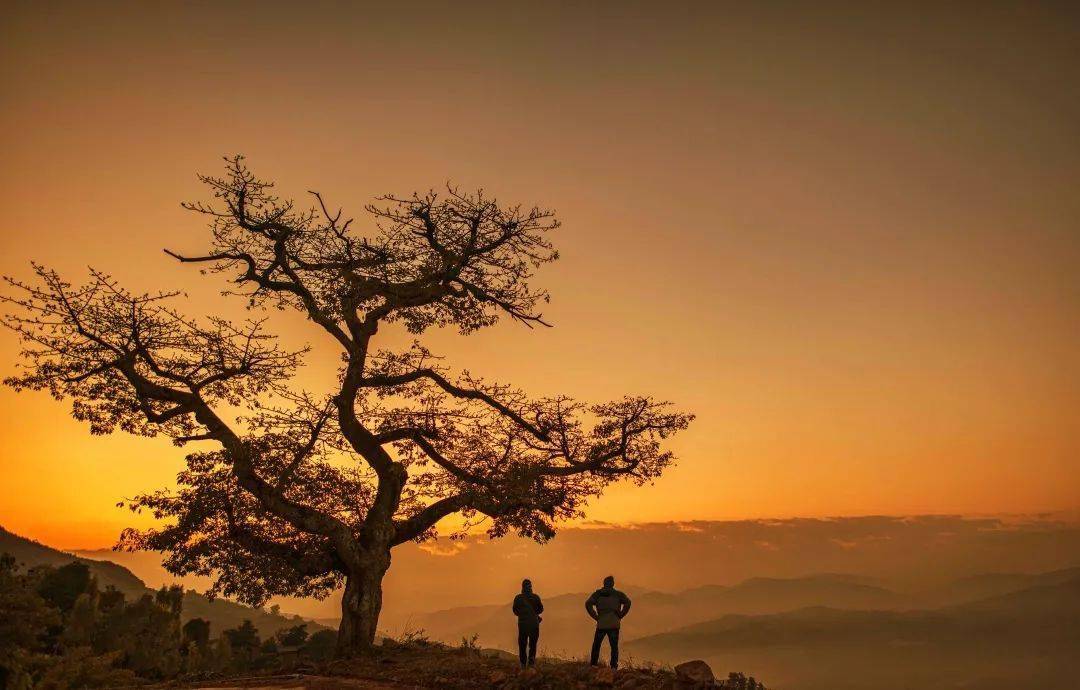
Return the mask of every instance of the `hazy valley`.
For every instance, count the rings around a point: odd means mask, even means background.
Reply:
[[[875,687],[886,690],[931,684],[982,689],[1023,682],[1043,688],[1070,688],[1070,661],[1080,650],[1080,567],[1076,567],[1076,529],[1067,523],[1041,521],[1012,523],[954,518],[870,518],[850,520],[704,524],[693,530],[652,525],[626,531],[620,544],[613,546],[608,528],[567,530],[568,549],[594,554],[597,564],[584,559],[566,565],[543,591],[545,607],[540,649],[545,653],[580,659],[587,651],[592,629],[582,607],[590,588],[559,592],[555,583],[572,581],[574,570],[600,567],[599,561],[623,563],[618,572],[634,572],[634,554],[654,554],[653,574],[671,566],[671,581],[701,581],[716,572],[731,574],[751,565],[773,572],[796,568],[783,554],[806,564],[860,566],[861,573],[822,573],[780,577],[749,577],[731,584],[704,584],[668,590],[634,584],[629,573],[620,585],[635,601],[623,631],[624,657],[670,664],[701,657],[722,673],[739,668],[769,681],[769,687],[809,689]],[[401,552],[413,581],[390,580],[381,630],[390,637],[422,630],[428,637],[454,645],[476,636],[479,646],[515,650],[515,627],[508,599],[492,597],[487,603],[438,607],[431,603],[475,600],[486,592],[485,573],[518,568],[544,584],[561,563],[551,544],[533,552],[511,539],[503,542],[470,542],[445,550],[413,546]],[[190,590],[185,596],[185,618],[197,615],[213,620],[216,631],[249,617],[267,634],[293,620],[222,600],[212,603]],[[27,562],[59,564],[71,556],[4,532],[1,546]],[[152,555],[101,551],[84,554],[135,564],[142,577],[153,586],[173,581]],[[98,581],[132,593],[147,590],[141,578],[109,560],[91,560]],[[947,566],[952,561],[978,562],[979,558],[1025,562],[1048,569],[1042,572],[969,572]],[[744,556],[737,566],[708,570],[719,549],[701,548],[695,569],[679,572],[674,563],[704,541],[724,544],[722,556]],[[330,601],[283,600],[285,610],[304,610],[324,626],[337,626]],[[892,568],[893,578],[883,577],[897,550],[910,550],[908,569]],[[918,573],[921,558],[937,557],[940,567],[932,573]],[[1053,568],[1072,557],[1074,567]],[[514,582],[492,586],[510,592]],[[948,534],[948,549],[941,547],[942,533]],[[850,540],[838,545],[837,532]],[[664,551],[653,543],[667,540]]]

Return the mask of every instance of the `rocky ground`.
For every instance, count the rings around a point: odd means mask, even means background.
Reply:
[[[693,690],[724,687],[711,681],[712,674],[702,661],[677,670],[648,666],[633,666],[613,671],[605,667],[591,667],[582,662],[557,659],[541,659],[535,668],[525,671],[519,669],[517,661],[504,653],[491,653],[471,647],[453,648],[426,642],[381,647],[371,658],[332,662],[318,666],[298,665],[291,673],[243,678],[217,679],[171,686],[207,690],[244,688],[248,690],[307,688],[315,690],[400,690],[405,688],[523,690],[588,690],[594,688],[612,688],[624,690]]]

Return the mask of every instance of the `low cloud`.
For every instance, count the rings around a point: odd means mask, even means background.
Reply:
[[[468,548],[467,544],[457,540],[453,541],[444,539],[421,544],[417,547],[422,551],[435,556],[449,557],[457,555]]]

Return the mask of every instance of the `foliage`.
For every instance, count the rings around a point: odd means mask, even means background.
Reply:
[[[474,634],[469,637],[461,637],[460,648],[464,653],[479,653],[480,649],[479,640],[479,634]]]
[[[182,640],[189,646],[194,646],[204,650],[208,646],[210,638],[210,622],[200,618],[192,618],[183,625],[182,630]]]
[[[278,631],[275,636],[278,643],[284,646],[296,647],[305,644],[309,636],[306,624],[298,624]]]
[[[271,637],[263,640],[259,648],[259,653],[264,655],[267,654],[275,654],[279,652],[278,642],[275,637]]]
[[[728,677],[723,683],[722,687],[726,690],[766,690],[764,684],[760,683],[752,676],[748,676],[739,672],[731,672]]]
[[[61,615],[39,594],[35,578],[19,573],[14,558],[5,553],[0,555],[0,687],[10,687],[25,686],[29,681],[28,668],[34,654],[42,649],[41,641],[49,628],[58,624]]]
[[[250,668],[262,653],[276,653],[276,646],[269,648],[264,647],[257,630],[250,620],[244,620],[242,624],[235,628],[224,630],[222,634],[223,639],[227,642],[229,663],[232,670],[242,670]]]
[[[330,630],[319,630],[311,635],[308,639],[305,648],[305,652],[308,657],[315,660],[326,660],[333,656],[337,641],[337,635],[336,631]]]
[[[223,631],[217,640],[211,640],[211,622],[195,617],[180,625],[184,595],[180,586],[166,587],[128,602],[114,587],[99,592],[94,577],[84,578],[80,568],[40,566],[25,573],[10,555],[0,553],[0,689],[96,687],[132,683],[139,679],[159,681],[178,678],[199,678],[211,673],[230,673],[273,668],[279,663],[278,645],[301,647],[301,657],[314,660],[327,659],[333,654],[337,634],[324,629],[309,637],[306,623],[284,628],[263,643],[251,620]]]
[[[179,623],[182,592],[178,587],[160,590],[154,597],[148,595],[133,603],[126,603],[122,594],[113,589],[99,592],[85,565],[77,562],[59,567],[41,566],[22,574],[12,558],[5,554],[0,557],[0,673],[8,685],[52,687],[92,687],[120,682],[138,677],[151,678],[173,677],[179,670]]]
[[[418,628],[406,627],[398,638],[393,642],[405,646],[420,644],[426,645],[431,642],[426,630],[423,628]]]
[[[136,674],[129,669],[117,668],[117,664],[122,656],[122,652],[116,651],[95,655],[89,647],[79,646],[67,651],[48,667],[34,687],[43,690],[67,690],[71,688],[93,688],[132,684],[136,678]]]
[[[100,618],[98,635],[95,642],[95,650],[118,650],[123,653],[126,666],[142,677],[155,678],[171,677],[181,668],[180,649],[181,645],[180,622],[182,588],[175,586],[159,590],[155,596],[146,595],[126,605],[113,607]]]
[[[38,593],[49,603],[64,613],[71,611],[79,597],[88,590],[91,580],[91,576],[87,565],[80,562],[74,562],[57,568],[51,568],[43,572],[38,585]]]
[[[241,625],[236,628],[223,631],[223,635],[234,652],[251,653],[260,647],[260,638],[257,630],[250,620],[245,620]]]

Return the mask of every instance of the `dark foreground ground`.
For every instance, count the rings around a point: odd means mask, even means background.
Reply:
[[[211,678],[204,681],[153,686],[159,688],[199,688],[203,690],[221,688],[270,689],[309,688],[315,690],[397,690],[407,688],[489,688],[505,690],[532,689],[558,689],[619,688],[625,690],[664,690],[676,688],[675,675],[671,670],[653,667],[628,667],[611,674],[609,670],[592,668],[581,662],[542,658],[534,669],[522,673],[517,662],[501,654],[493,656],[474,648],[452,648],[436,644],[420,643],[380,648],[371,658],[330,662],[319,665],[299,664],[289,673],[238,678]]]

